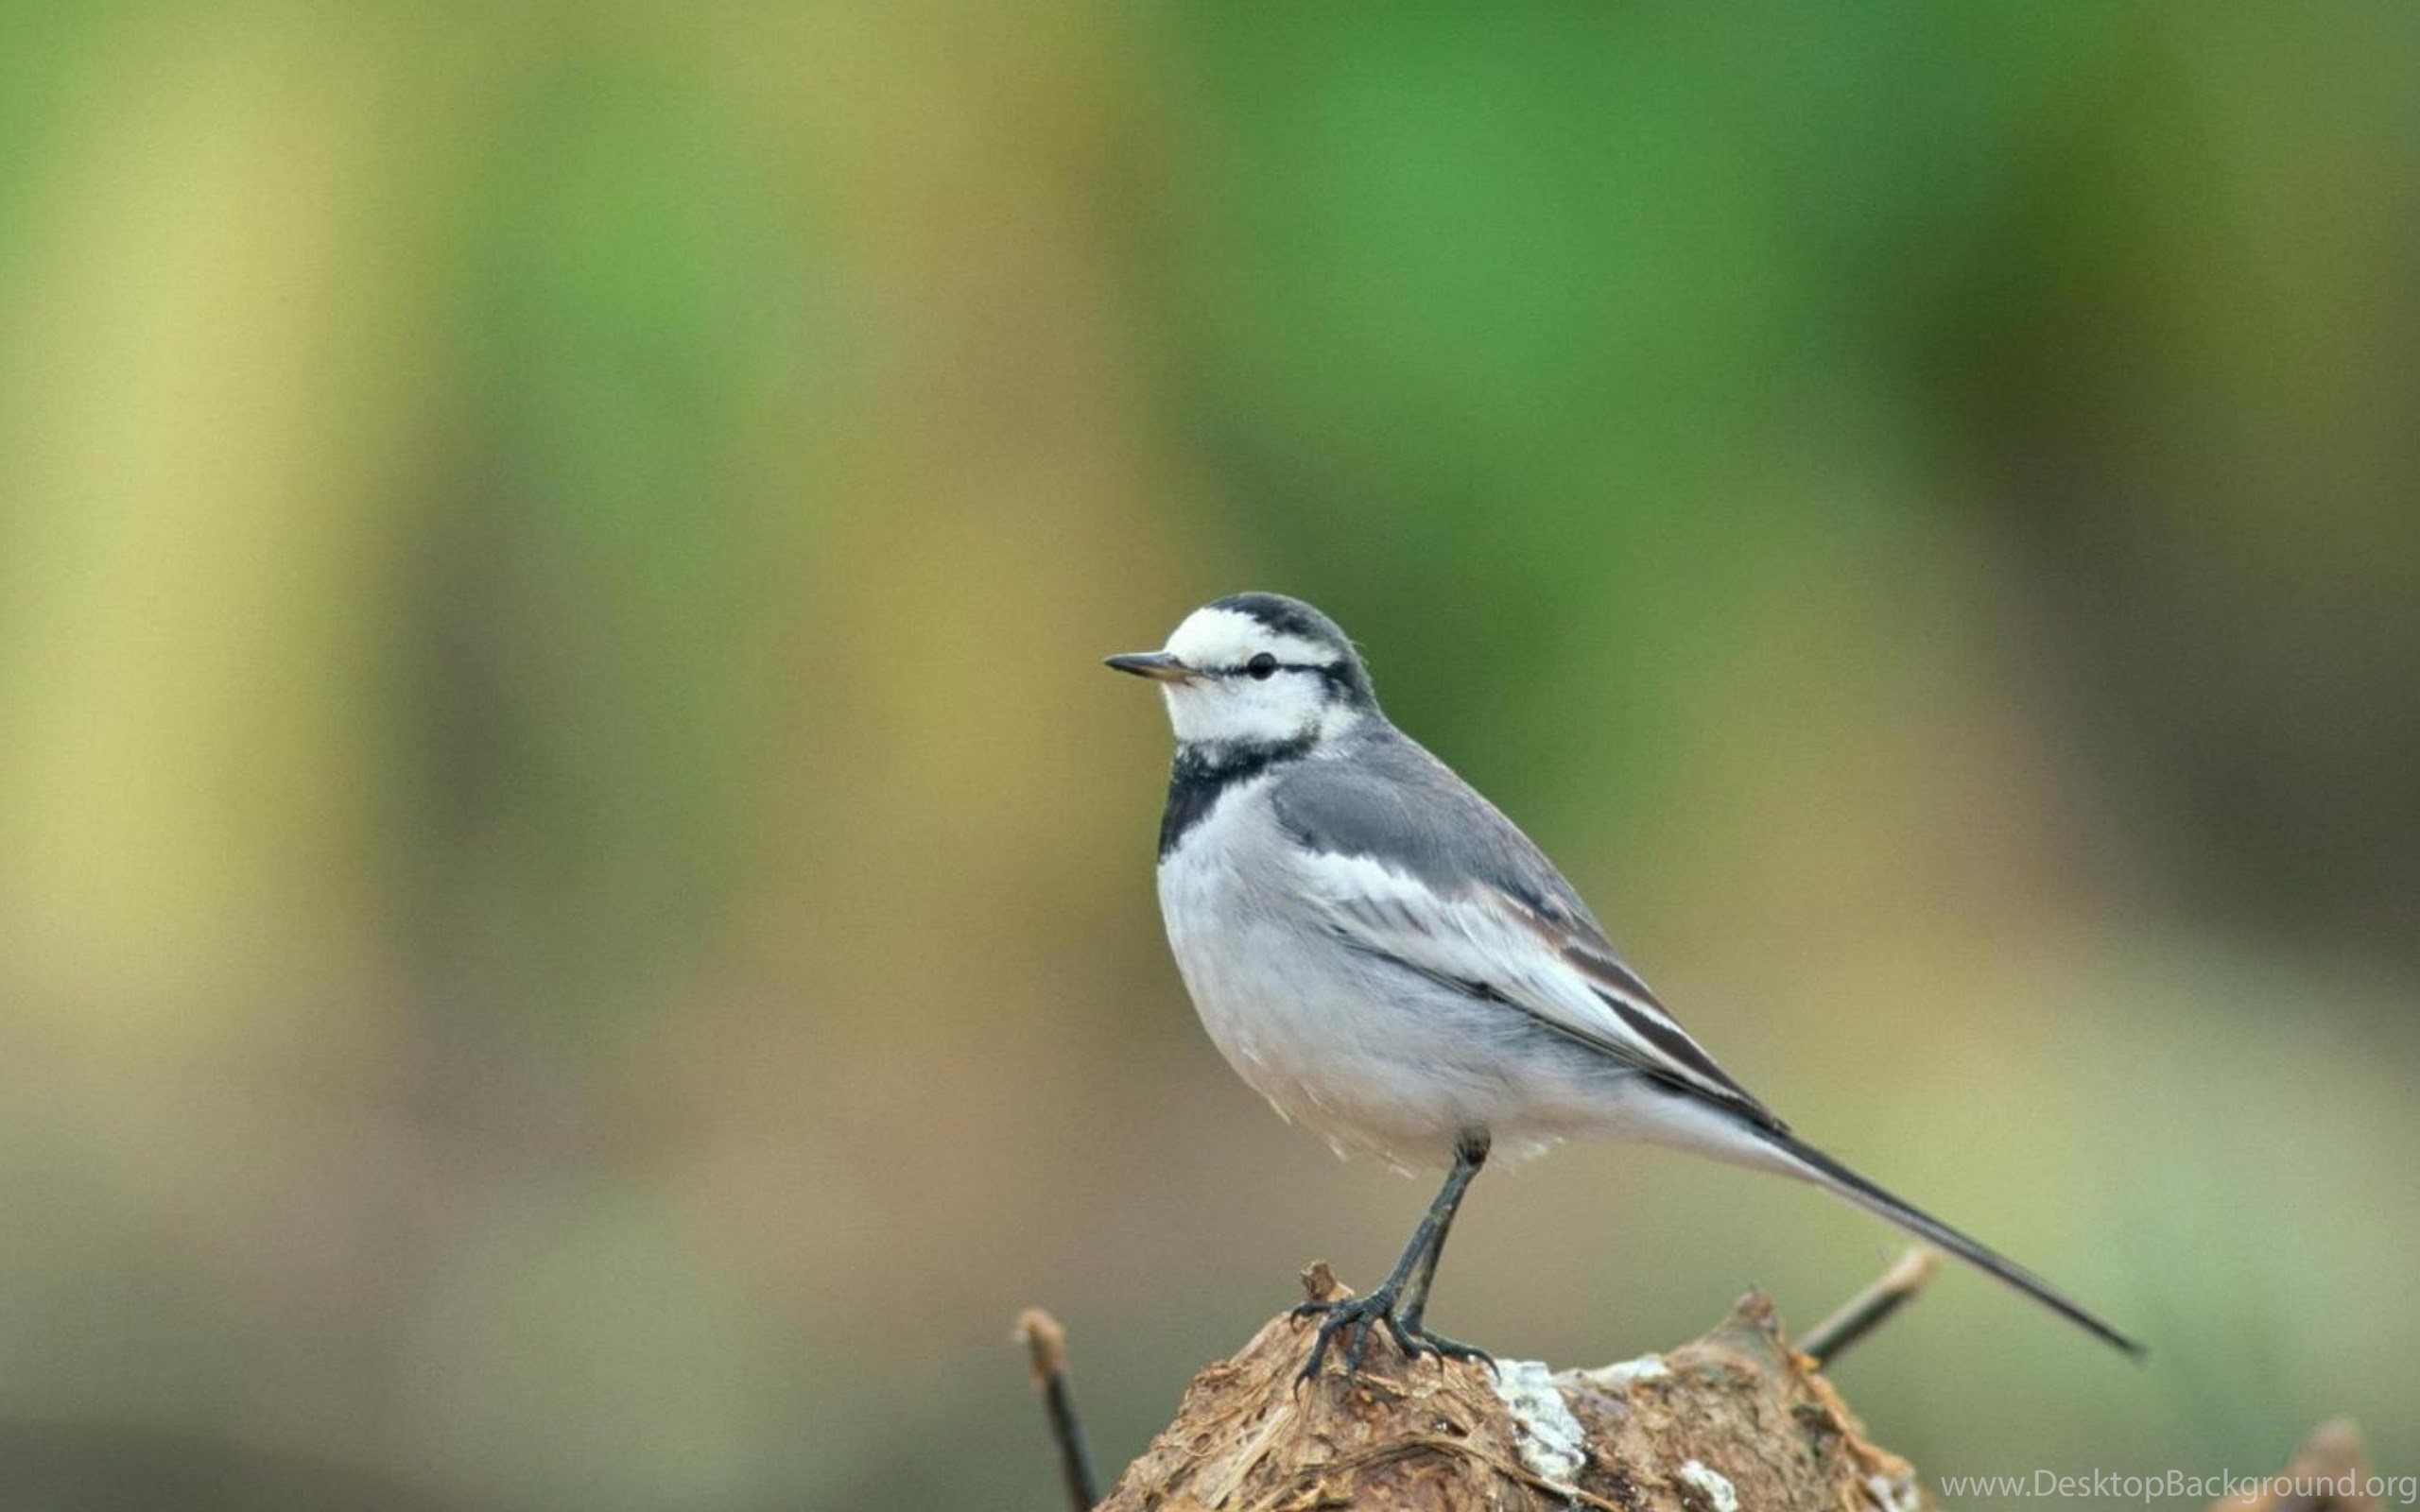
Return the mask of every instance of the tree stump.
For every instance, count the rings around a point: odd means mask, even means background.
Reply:
[[[1486,1509],[1507,1512],[1581,1507],[1609,1512],[1930,1512],[1935,1505],[1906,1460],[1872,1445],[1820,1367],[1922,1290],[1932,1258],[1920,1248],[1791,1346],[1765,1297],[1752,1292],[1710,1333],[1668,1352],[1597,1368],[1550,1372],[1540,1363],[1407,1360],[1380,1329],[1361,1373],[1298,1381],[1317,1324],[1289,1313],[1264,1325],[1243,1350],[1196,1376],[1174,1420],[1100,1499],[1065,1370],[1063,1330],[1042,1310],[1028,1309],[1017,1326],[1061,1454],[1063,1481],[1075,1512],[1319,1512],[1319,1508]],[[2381,1478],[2367,1468],[2357,1427],[2339,1419],[2309,1435],[2282,1476],[2202,1479],[2220,1490],[2208,1512],[2378,1512],[2385,1500],[2411,1501],[2411,1477]],[[1311,1300],[1349,1297],[1320,1263],[1303,1276]]]
[[[1785,1340],[1769,1299],[1752,1293],[1710,1333],[1668,1352],[1603,1367],[1553,1373],[1535,1362],[1502,1361],[1495,1373],[1479,1363],[1405,1358],[1379,1329],[1357,1377],[1329,1371],[1297,1384],[1315,1321],[1288,1314],[1268,1322],[1240,1352],[1201,1371],[1185,1394],[1177,1418],[1126,1470],[1102,1504],[1103,1512],[1296,1512],[1343,1506],[1526,1512],[1579,1506],[1634,1512],[1922,1512],[1931,1506],[1908,1462],[1875,1446],[1812,1362]],[[1305,1280],[1315,1300],[1344,1295],[1320,1266]]]

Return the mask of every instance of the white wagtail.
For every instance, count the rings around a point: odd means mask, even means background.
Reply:
[[[1160,682],[1178,744],[1159,840],[1158,885],[1165,923],[1181,972],[1211,1038],[1238,1074],[1285,1115],[1322,1134],[1339,1149],[1370,1152],[1400,1167],[1451,1171],[1391,1274],[1366,1297],[1305,1309],[1324,1314],[1303,1374],[1315,1376],[1335,1334],[1347,1330],[1346,1370],[1355,1370],[1375,1323],[1409,1355],[1486,1356],[1422,1327],[1429,1286],[1463,1193],[1493,1148],[1525,1156],[1572,1137],[1645,1140],[1811,1182],[1954,1252],[2131,1354],[2144,1347],[2020,1266],[1893,1196],[1806,1143],[1719,1067],[1625,963],[1571,885],[1509,818],[1380,713],[1366,668],[1339,626],[1307,603],[1257,592],[1222,598],[1187,616],[1161,651],[1109,657],[1108,666]]]

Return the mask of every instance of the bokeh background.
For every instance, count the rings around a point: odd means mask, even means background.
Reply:
[[[2068,1285],[2153,1342],[2145,1370],[1962,1271],[1839,1371],[1878,1437],[1934,1473],[2270,1470],[2325,1416],[2358,1416],[2384,1470],[2420,1471],[2420,10],[2393,5],[1435,8],[539,4],[0,6],[0,1503],[11,1508],[752,1509],[1058,1504],[1010,1320],[1041,1301],[1070,1324],[1078,1391],[1105,1462],[1136,1452],[1196,1366],[1240,1343],[1318,1256],[1367,1285],[1429,1194],[1285,1127],[1230,1075],[1197,1028],[1161,941],[1150,869],[1168,737],[1152,696],[1098,669],[1220,593],[1263,586],[1313,597],[1364,640],[1390,709],[1546,843],[1700,1036],[1806,1133]],[[1509,1354],[1602,1363],[1688,1337],[1755,1284],[1808,1323],[1895,1252],[1878,1224],[1806,1191],[1650,1151],[1580,1148],[1479,1184],[1440,1285],[1439,1326]]]

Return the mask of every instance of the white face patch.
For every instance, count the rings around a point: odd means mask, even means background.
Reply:
[[[1207,670],[1241,667],[1254,655],[1267,651],[1285,662],[1321,663],[1333,660],[1335,653],[1325,646],[1299,637],[1275,634],[1248,613],[1215,607],[1201,609],[1189,615],[1172,633],[1165,649],[1191,667]]]
[[[1335,697],[1328,681],[1313,670],[1281,670],[1265,679],[1254,679],[1243,671],[1256,655],[1270,654],[1285,668],[1333,666],[1340,655],[1333,647],[1302,637],[1275,633],[1246,612],[1207,607],[1189,615],[1169,638],[1165,650],[1201,675],[1189,681],[1162,684],[1175,734],[1181,742],[1270,743],[1331,736],[1358,720],[1358,711]]]

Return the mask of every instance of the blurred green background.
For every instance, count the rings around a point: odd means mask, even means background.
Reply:
[[[1551,850],[1701,1038],[1818,1143],[2035,1265],[2152,1341],[2146,1370],[1962,1271],[1840,1369],[1876,1436],[1933,1473],[2271,1470],[2323,1416],[2358,1415],[2384,1470],[2420,1470],[2420,9],[2399,5],[1599,8],[7,5],[0,18],[0,1506],[555,1510],[1058,1504],[1049,1454],[1008,1327],[1029,1301],[1061,1314],[1100,1456],[1119,1466],[1322,1256],[1367,1285],[1430,1191],[1328,1154],[1259,1107],[1201,1036],[1161,941],[1150,869],[1168,737],[1155,698],[1097,666],[1243,587],[1308,595],[1365,642],[1390,709]],[[1581,1148],[1478,1184],[1439,1290],[1439,1326],[1509,1354],[1595,1364],[1677,1343],[1755,1283],[1811,1323],[1896,1249],[1875,1221],[1788,1184],[1634,1149]]]

